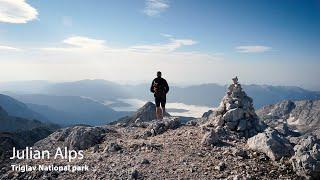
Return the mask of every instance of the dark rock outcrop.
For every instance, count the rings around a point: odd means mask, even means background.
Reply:
[[[132,116],[128,116],[121,118],[118,120],[111,123],[112,124],[116,124],[118,123],[124,125],[124,126],[136,123],[147,122],[151,121],[156,119],[156,108],[155,104],[151,102],[147,102],[144,106],[137,110]],[[170,117],[170,114],[167,113],[163,116]]]
[[[73,126],[75,127],[64,128],[66,129],[61,129],[55,132],[46,138],[36,143],[35,146],[38,147],[44,148],[51,149],[54,147],[52,146],[68,147],[69,149],[80,150],[84,150],[97,144],[100,143],[105,133],[107,133],[111,131],[110,129],[102,127],[98,127],[78,126]]]
[[[38,127],[29,130],[13,132],[0,132],[0,160],[9,157],[12,152],[12,148],[14,147],[17,149],[22,149],[26,147],[27,146],[32,146],[38,141],[50,135],[54,130],[47,127]]]
[[[202,145],[208,146],[217,144],[220,141],[219,136],[215,130],[210,130],[212,131],[207,132],[204,136],[201,142]]]
[[[148,124],[148,130],[143,134],[146,136],[155,136],[161,134],[170,129],[176,129],[180,127],[182,125],[179,118],[175,118],[174,117],[170,118],[166,118],[160,121],[158,121],[156,120],[149,123]]]

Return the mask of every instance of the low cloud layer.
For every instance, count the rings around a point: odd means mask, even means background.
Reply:
[[[196,117],[200,117],[202,116],[204,112],[206,112],[211,109],[213,108],[211,107],[194,105],[190,105],[182,103],[174,102],[176,103],[167,103],[166,106],[167,109],[176,109],[183,110],[183,112],[170,112],[171,115],[176,116]],[[135,111],[139,108],[143,106],[147,101],[142,100],[138,99],[117,99],[122,102],[128,104],[131,106],[121,107],[114,107],[113,109],[117,111]],[[113,102],[107,102],[104,104],[108,105],[112,103]]]
[[[14,47],[8,46],[0,45],[0,51],[21,51],[21,49]]]

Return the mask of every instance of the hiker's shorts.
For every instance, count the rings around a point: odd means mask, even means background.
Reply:
[[[161,107],[165,107],[166,101],[166,97],[155,97],[155,101],[156,107],[160,107],[160,103],[161,105]]]

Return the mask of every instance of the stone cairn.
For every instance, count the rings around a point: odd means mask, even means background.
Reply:
[[[238,77],[232,78],[233,82],[228,88],[227,94],[223,98],[218,108],[214,110],[208,118],[208,123],[206,123],[206,126],[221,127],[225,127],[230,130],[238,133],[242,137],[248,138],[253,136],[262,131],[263,124],[260,122],[258,117],[255,112],[253,105],[253,101],[243,90],[241,86],[238,81]]]

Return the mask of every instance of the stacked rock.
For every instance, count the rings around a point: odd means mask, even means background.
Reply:
[[[262,130],[262,123],[261,125],[258,117],[255,112],[253,105],[253,99],[246,95],[238,81],[238,77],[232,78],[233,82],[228,88],[227,94],[223,98],[221,102],[219,107],[215,110],[214,117],[211,117],[209,120],[210,123],[215,126],[225,126],[229,129],[233,131],[239,132],[239,135],[247,138],[255,135]]]

